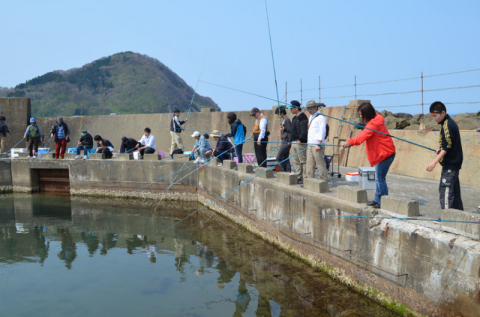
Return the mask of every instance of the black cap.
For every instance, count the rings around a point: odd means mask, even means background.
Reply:
[[[174,109],[174,113],[180,113],[181,112],[180,109],[176,108]]]
[[[300,102],[297,101],[297,100],[293,100],[289,103],[291,104],[286,107],[290,109],[293,108],[301,108],[301,106]]]
[[[127,137],[123,136],[125,137],[122,137],[122,142],[125,143],[123,142],[127,141]]]

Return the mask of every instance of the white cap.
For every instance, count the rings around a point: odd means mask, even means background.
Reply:
[[[190,136],[193,137],[199,137],[200,136],[200,132],[196,131]]]

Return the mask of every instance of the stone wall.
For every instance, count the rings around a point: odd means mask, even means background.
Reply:
[[[7,124],[12,134],[7,134],[6,142],[5,147],[6,148],[5,152],[16,144],[22,139],[27,126],[29,124],[29,120],[31,116],[31,107],[30,98],[0,98],[0,115],[5,115]],[[23,142],[18,145],[18,147],[26,147],[25,142]]]

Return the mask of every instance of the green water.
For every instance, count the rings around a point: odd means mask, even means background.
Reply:
[[[197,205],[178,203],[164,203],[153,213],[154,203],[86,199],[41,195],[2,195],[0,199],[0,316],[288,316],[393,316],[389,311],[293,259],[216,214],[206,223],[212,213],[208,211],[198,213],[165,233],[164,230],[196,209]]]

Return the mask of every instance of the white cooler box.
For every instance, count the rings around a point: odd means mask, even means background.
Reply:
[[[348,173],[344,174],[346,175],[346,181],[353,182],[359,182],[359,173]]]
[[[376,181],[375,168],[373,167],[359,167],[359,185],[364,189],[376,189]]]
[[[18,158],[18,153],[27,153],[27,149],[25,148],[15,148],[11,150],[11,157],[14,158]]]

